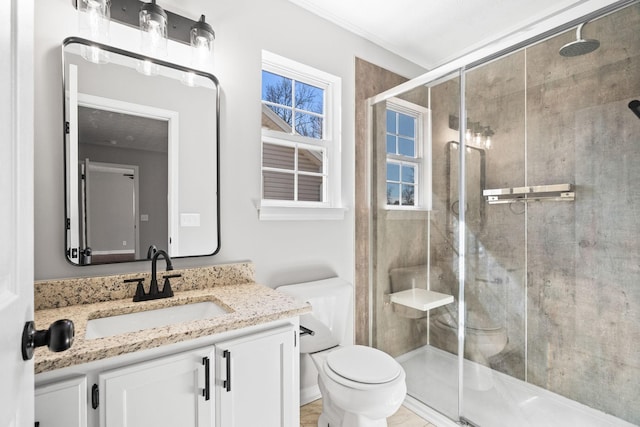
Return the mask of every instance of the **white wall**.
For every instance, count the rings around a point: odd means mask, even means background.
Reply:
[[[354,57],[357,56],[408,77],[414,77],[424,70],[299,8],[286,0],[193,0],[183,4],[189,10],[176,10],[196,20],[203,12],[216,31],[214,74],[219,78],[222,90],[221,133],[221,227],[222,249],[216,256],[175,260],[174,266],[181,268],[245,260],[254,261],[258,282],[270,286],[337,275],[352,282],[354,273],[354,83]],[[342,125],[343,201],[348,210],[343,221],[259,221],[255,205],[260,197],[261,52],[262,48],[341,77],[343,90]],[[63,153],[61,67],[60,45],[65,36],[76,35],[75,12],[70,0],[36,0],[35,67],[35,279],[89,276],[149,270],[148,262],[82,267],[75,267],[67,263],[64,253]],[[112,38],[118,46],[131,50],[138,50],[138,39],[134,37],[117,37],[130,29],[111,23]]]

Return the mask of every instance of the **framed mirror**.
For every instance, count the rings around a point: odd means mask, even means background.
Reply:
[[[63,41],[63,61],[65,137],[64,141],[65,179],[66,257],[73,265],[90,265],[151,259],[156,250],[165,250],[172,258],[211,255],[220,250],[219,191],[219,119],[220,93],[218,81],[213,75],[85,40],[74,36]]]

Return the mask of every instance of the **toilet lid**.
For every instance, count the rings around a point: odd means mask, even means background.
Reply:
[[[401,369],[400,365],[389,355],[379,350],[365,346],[355,345],[335,350],[327,355],[326,363],[329,368],[337,374],[345,378],[356,382],[368,384],[380,384],[392,381],[400,375]]]

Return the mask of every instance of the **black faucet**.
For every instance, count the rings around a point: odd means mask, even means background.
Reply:
[[[166,271],[171,271],[173,268],[171,260],[168,254],[163,250],[159,250],[152,256],[152,268],[150,288],[148,293],[145,293],[142,285],[143,279],[130,279],[125,281],[136,281],[138,284],[136,293],[133,299],[134,302],[151,300],[163,298],[168,298],[174,295],[170,285],[169,279],[172,278],[180,277],[180,274],[168,275],[163,275],[164,282],[162,291],[159,292],[157,278],[157,259],[161,256],[165,259],[166,267]]]
[[[152,245],[149,246],[146,258],[150,260],[155,253],[157,253],[158,250],[156,246],[152,244]]]

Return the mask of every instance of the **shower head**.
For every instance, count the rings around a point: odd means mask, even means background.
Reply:
[[[632,100],[628,105],[628,106],[635,115],[639,118],[640,118],[640,101],[638,100]]]
[[[582,27],[587,23],[583,23],[578,26],[576,34],[576,40],[565,45],[560,48],[559,54],[564,57],[571,57],[583,55],[594,51],[599,48],[600,44],[599,40],[591,39],[582,39],[581,33],[582,31]]]

